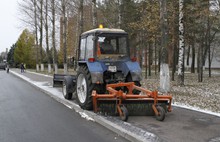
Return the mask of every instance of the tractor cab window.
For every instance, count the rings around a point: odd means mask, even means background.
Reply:
[[[93,37],[94,36],[90,35],[87,37],[86,44],[86,59],[93,58]]]
[[[81,40],[80,47],[80,54],[79,59],[83,60],[84,58],[85,60],[85,53],[86,49],[85,51],[86,47],[86,38],[82,38]]]
[[[122,57],[126,56],[126,57],[128,56],[127,41],[127,37],[125,36],[99,36],[97,42],[97,55],[98,57],[111,56],[118,57],[118,56]]]
[[[79,59],[81,60],[90,59],[88,58],[93,58],[93,48],[94,50],[93,45],[94,42],[93,39],[94,36],[92,35],[90,35],[81,39],[80,50],[80,55]]]

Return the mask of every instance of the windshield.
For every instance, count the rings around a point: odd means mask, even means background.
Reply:
[[[127,57],[128,55],[128,51],[127,46],[128,48],[127,41],[127,36],[105,36],[101,35],[103,36],[98,36],[97,45],[97,57],[101,57],[100,58],[108,56],[109,57]]]

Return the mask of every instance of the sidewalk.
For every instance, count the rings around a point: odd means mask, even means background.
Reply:
[[[131,141],[138,142],[160,142],[164,141],[156,135],[147,131],[143,129],[126,122],[124,122],[116,118],[112,117],[107,117],[101,116],[96,114],[91,111],[82,110],[75,102],[74,99],[70,101],[63,98],[62,92],[62,88],[54,88],[52,87],[53,83],[52,76],[44,75],[32,72],[27,71],[24,73],[20,73],[20,69],[11,69],[10,72],[11,73],[16,76],[30,83],[30,84],[44,92],[54,99],[71,109],[74,110],[81,115],[81,117],[86,119],[89,121],[93,121],[100,124],[109,129]]]

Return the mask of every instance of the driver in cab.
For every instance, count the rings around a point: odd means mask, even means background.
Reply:
[[[110,39],[109,38],[105,38],[105,39],[101,46],[101,53],[104,54],[110,54],[114,53],[113,47],[110,42]]]

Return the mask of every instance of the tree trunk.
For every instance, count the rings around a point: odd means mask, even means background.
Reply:
[[[84,22],[83,18],[84,20],[83,15],[83,6],[84,0],[80,0],[79,13],[79,17],[80,15],[79,20],[79,32],[80,30],[79,34],[81,35],[82,32],[83,34],[83,20]]]
[[[155,60],[155,76],[157,73],[157,49],[156,51],[157,47],[156,44],[157,46],[156,40],[156,38],[154,42],[154,46]]]
[[[147,54],[147,48],[144,48],[145,54],[145,79],[147,79],[147,74],[148,70],[147,66],[148,68],[147,62],[148,64],[148,57],[147,59],[148,55],[147,57],[148,52]]]
[[[167,41],[168,35],[168,31],[167,14],[167,1],[165,0],[161,0],[160,3],[160,19],[162,35],[161,42],[161,57],[160,74],[160,91],[165,92],[169,92],[170,88],[169,71],[168,60],[167,45],[168,47]]]
[[[199,46],[198,55],[198,82],[202,82],[203,80],[203,48],[204,44],[202,42],[200,48]],[[203,42],[203,40],[200,41]]]
[[[176,51],[177,53],[176,49],[176,45],[174,41],[173,44],[173,61],[172,74],[172,81],[176,80],[174,78],[176,70]]]
[[[139,40],[141,44],[140,45],[138,53],[139,61],[139,65],[140,63],[141,68],[143,68],[143,45],[144,47],[143,38],[143,33],[142,31],[139,35]]]
[[[52,0],[51,2],[52,8],[51,6],[52,10],[51,8],[52,14],[52,44],[53,48],[52,46],[53,50],[52,49],[53,53],[53,64],[56,64],[57,62],[57,57],[56,42],[56,38],[55,35],[56,31],[55,27],[56,29],[55,20],[56,20],[55,17],[55,0]],[[55,70],[55,67],[54,68]]]
[[[97,28],[97,15],[96,4],[96,0],[92,0],[92,9],[93,17],[92,15],[93,23],[93,28]]]
[[[151,44],[152,46],[151,42],[149,42],[148,53],[148,76],[151,76],[151,71],[152,57],[152,49],[150,48],[152,48]]]
[[[64,74],[67,74],[67,24],[66,9],[66,0],[62,0],[62,15],[63,19],[62,17],[63,21],[62,20],[63,24],[63,32],[62,30],[63,38],[63,58],[64,70]]]
[[[40,63],[42,63],[43,55],[43,46],[42,48],[43,44],[43,0],[40,0]]]
[[[166,0],[161,0],[160,3],[160,11],[161,29],[162,33],[161,44],[161,63],[163,64],[167,64],[168,62],[168,55],[167,46],[168,30],[167,15],[167,11],[166,6],[167,6],[166,2],[167,4]]]
[[[178,68],[178,84],[179,86],[183,86],[184,84],[184,51],[185,53],[184,49],[185,51],[184,38],[184,32],[183,17],[183,0],[179,0],[179,53]]]
[[[187,55],[187,60],[186,58],[187,62],[186,60],[187,64],[186,62],[187,66],[189,66],[189,62],[190,52],[191,47],[190,49],[190,45],[188,46]]]
[[[158,72],[160,72],[161,60],[161,47],[160,45],[158,52]]]
[[[53,61],[53,69],[55,74],[59,73],[58,72],[57,61],[57,55],[56,44],[56,40],[55,33],[56,35],[56,31],[55,27],[56,29],[55,20],[56,22],[55,15],[55,0],[51,0],[51,4],[52,18],[51,20],[52,24],[52,44],[53,48],[52,46]]]
[[[78,69],[77,68],[77,65],[79,53],[78,49],[79,45],[79,39],[80,41],[79,36],[83,33],[84,29],[83,31],[84,24],[83,15],[83,8],[84,0],[80,0],[80,2],[78,10],[78,15],[79,17],[77,18],[78,22],[77,22],[76,37],[76,44],[75,53],[75,57],[74,70]]]
[[[209,73],[209,77],[211,77],[211,46],[209,46],[208,55],[208,59]]]
[[[172,24],[172,32],[173,36],[172,37],[172,47],[173,53],[172,57],[173,55],[172,61],[173,59],[172,64],[172,81],[176,80],[175,79],[175,75],[177,62],[177,37],[176,35],[178,34],[176,22],[177,18],[176,18],[178,15],[178,13],[175,9],[172,16],[173,17]],[[174,7],[178,7],[179,3],[178,5],[178,2],[173,2],[172,5]]]
[[[46,0],[45,7],[45,25],[46,39],[46,47],[47,59],[47,63],[50,64],[50,60],[49,45],[49,38],[48,23],[48,0]]]
[[[191,73],[195,73],[195,40],[193,38],[192,49],[192,58],[191,69]]]
[[[38,28],[37,23],[37,4],[36,0],[34,0],[34,18],[35,24],[34,22],[35,26],[35,39],[36,53],[36,71],[39,71],[39,65],[38,67],[39,62],[38,47],[38,30],[37,26]]]

